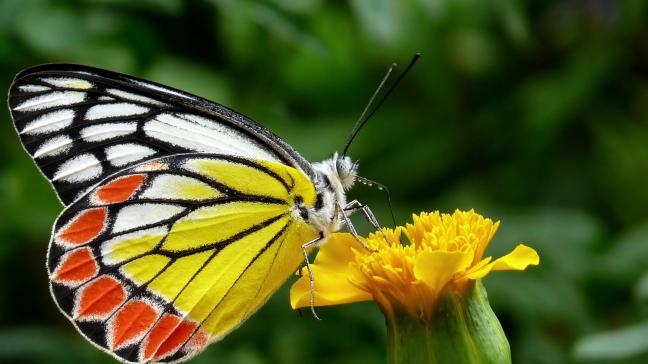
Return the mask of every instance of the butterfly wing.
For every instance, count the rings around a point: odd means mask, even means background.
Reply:
[[[267,129],[251,120],[223,106],[175,89],[121,74],[85,66],[53,64],[33,67],[18,74],[9,91],[9,104],[16,129],[27,152],[32,156],[40,170],[53,185],[60,200],[67,205],[89,188],[114,172],[149,159],[172,154],[191,152],[215,153],[276,162],[288,165],[301,171],[310,177],[314,176],[311,165],[291,147]]]
[[[215,154],[184,154],[156,159],[124,170],[109,177],[66,208],[55,222],[47,263],[53,297],[61,310],[85,337],[97,346],[125,362],[182,361],[199,352],[210,342],[219,339],[239,325],[262,305],[296,269],[301,262],[300,245],[314,238],[318,234],[292,210],[296,199],[312,206],[317,201],[314,186],[302,171],[277,163]]]

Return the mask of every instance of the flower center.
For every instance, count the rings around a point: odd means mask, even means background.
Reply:
[[[376,250],[371,253],[354,248],[355,261],[349,264],[357,272],[349,279],[351,283],[377,297],[383,297],[387,304],[396,303],[408,311],[420,315],[422,307],[429,307],[443,287],[452,282],[453,277],[465,271],[481,260],[484,251],[499,225],[472,211],[456,211],[452,214],[428,213],[414,215],[412,224],[370,234],[364,243]],[[406,236],[407,244],[401,244],[402,235]],[[432,287],[428,283],[430,280],[439,282]],[[421,278],[420,270],[425,270],[425,279]]]

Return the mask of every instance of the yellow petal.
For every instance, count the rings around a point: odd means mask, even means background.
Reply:
[[[414,274],[417,279],[422,281],[436,294],[449,282],[455,273],[464,271],[471,263],[473,256],[472,252],[464,253],[459,252],[435,251],[425,251],[420,253],[415,259],[414,264]]]
[[[329,238],[325,244],[320,247],[313,265],[321,266],[331,270],[342,271],[348,269],[348,263],[356,260],[352,249],[364,249],[356,239],[350,233],[333,233]]]
[[[491,263],[475,270],[470,270],[460,279],[468,279],[477,280],[482,278],[492,271],[515,270],[525,270],[530,265],[539,265],[539,256],[535,250],[523,244],[519,244],[511,253],[499,258]],[[478,264],[479,267],[482,264]]]
[[[457,277],[457,281],[462,281],[468,279],[472,280],[476,280],[480,279],[484,277],[490,273],[493,267],[494,263],[491,263],[486,265],[482,264],[479,264],[467,271],[459,277]],[[481,261],[483,262],[487,259],[489,259],[492,257],[489,257]]]
[[[523,244],[519,244],[512,252],[494,261],[492,271],[513,270],[524,270],[530,265],[539,265],[539,256],[535,250]]]
[[[344,304],[372,300],[372,295],[351,284],[344,273],[335,272],[323,267],[317,267],[312,267],[315,285],[315,306],[326,306]],[[309,307],[311,294],[310,281],[307,273],[304,269],[304,275],[291,287],[290,294],[291,307],[294,309],[305,307]]]
[[[314,262],[311,266],[315,285],[315,306],[325,306],[350,303],[371,300],[372,296],[349,282],[348,278],[351,274],[349,263],[355,260],[352,248],[356,248],[360,245],[351,234],[341,233],[339,234],[332,234],[327,243],[320,248]],[[292,309],[310,307],[310,297],[311,293],[310,282],[307,270],[303,268],[301,277],[291,286],[290,297]]]
[[[475,255],[473,260],[473,264],[481,260],[485,251],[498,229],[500,225],[499,220],[493,224],[489,226],[488,236],[482,239],[479,244],[475,252]]]

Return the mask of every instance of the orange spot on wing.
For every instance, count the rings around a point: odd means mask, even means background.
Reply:
[[[165,314],[153,329],[148,336],[144,349],[144,359],[147,360],[151,359],[155,353],[157,349],[162,343],[170,334],[180,322],[180,318],[175,315]]]
[[[186,349],[190,351],[195,352],[202,350],[209,342],[209,335],[205,331],[201,329],[192,336],[185,346]]]
[[[148,360],[154,357],[155,361],[175,353],[190,337],[198,325],[187,321],[181,321],[180,317],[174,315],[166,314],[162,318],[154,328],[149,335],[144,350],[144,359]]]
[[[126,291],[120,282],[109,276],[104,275],[96,279],[85,287],[80,293],[75,312],[75,319],[99,319],[107,317],[111,313],[126,300]]]
[[[183,344],[188,340],[193,333],[197,327],[197,324],[192,322],[182,321],[175,329],[166,339],[159,347],[156,352],[155,359],[158,360],[173,354],[178,351]]]
[[[145,334],[153,325],[158,315],[155,309],[148,303],[144,301],[133,301],[126,304],[115,316],[113,323],[113,330],[111,348],[113,350],[117,350],[135,341]]]
[[[98,271],[98,266],[89,248],[83,247],[72,251],[64,255],[53,274],[52,275],[52,280],[58,283],[64,283],[79,284],[84,282],[94,276]]]
[[[103,186],[99,187],[96,192],[96,196],[100,202],[109,204],[123,202],[127,200],[140,188],[146,177],[144,174],[136,174],[122,177],[116,179]]]
[[[57,237],[64,242],[73,245],[80,245],[85,244],[99,235],[105,225],[107,212],[105,208],[95,208],[84,211],[73,218],[71,222],[57,234]]]

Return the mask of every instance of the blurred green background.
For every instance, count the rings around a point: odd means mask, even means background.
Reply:
[[[511,341],[514,363],[646,363],[648,359],[648,1],[576,0],[548,1],[464,0],[248,1],[226,0],[182,1],[178,0],[108,1],[1,0],[0,5],[0,90],[7,90],[14,75],[23,68],[46,62],[82,63],[131,74],[180,88],[232,107],[264,124],[297,148],[309,160],[318,161],[341,149],[353,124],[390,62],[404,66],[416,51],[424,56],[359,136],[349,153],[361,162],[360,174],[388,185],[393,195],[397,222],[406,222],[411,212],[473,208],[503,223],[488,253],[500,255],[522,241],[538,249],[542,265],[527,272],[493,274],[485,281],[491,301]],[[57,310],[49,296],[44,261],[52,222],[61,208],[53,192],[19,144],[6,108],[0,111],[0,363],[110,363],[114,361],[85,342]],[[241,328],[194,359],[193,363],[384,363],[385,331],[382,315],[372,303],[319,309],[322,322],[290,310],[286,287]],[[384,194],[360,185],[350,195],[371,204],[385,225],[390,221]]]

